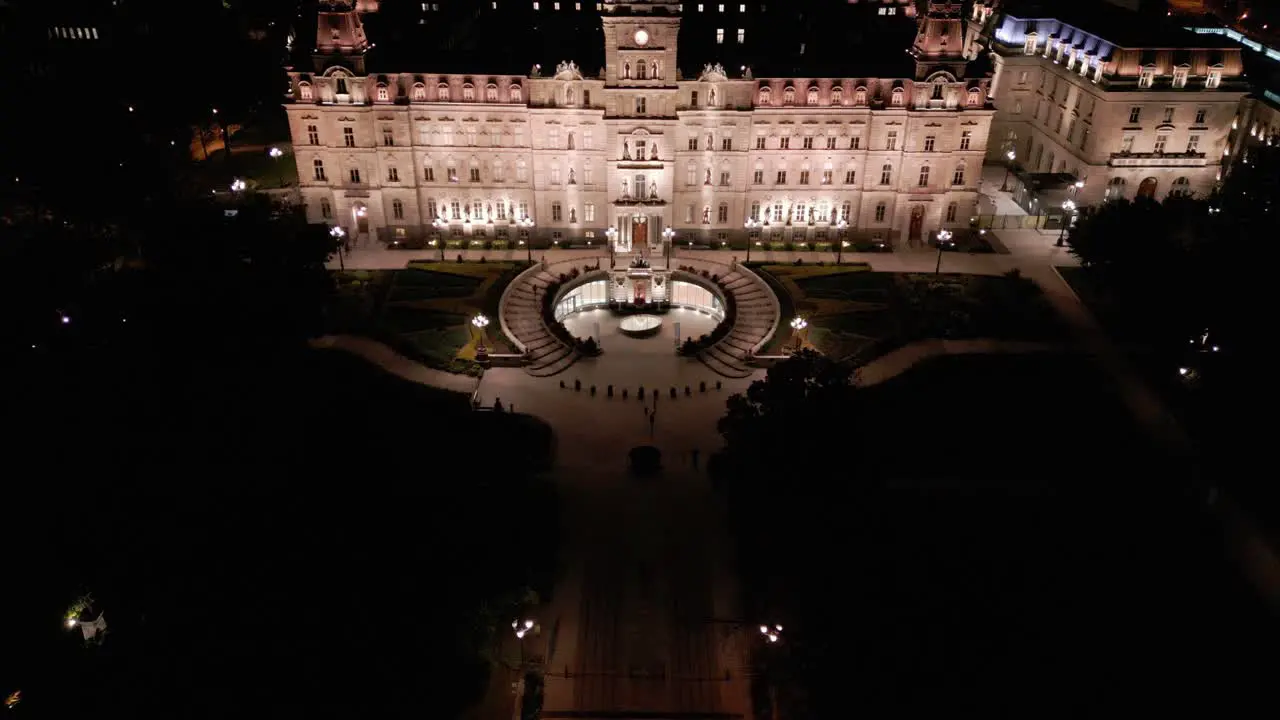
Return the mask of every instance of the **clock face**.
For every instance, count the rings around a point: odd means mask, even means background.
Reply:
[[[649,39],[649,35],[647,31],[643,29],[640,29],[635,32],[634,38],[635,44],[642,46],[646,45]]]

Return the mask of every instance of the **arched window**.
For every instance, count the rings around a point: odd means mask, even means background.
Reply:
[[[425,86],[421,83],[415,83],[412,90],[412,99],[415,101],[426,101],[426,93]]]
[[[1108,183],[1105,195],[1105,200],[1117,200],[1124,197],[1126,181],[1120,177],[1113,177]]]
[[[812,86],[807,89],[807,105],[818,105],[818,89]]]
[[[516,178],[518,182],[527,182],[528,176],[527,164],[525,160],[522,159],[517,161],[516,170]]]
[[[1169,195],[1172,197],[1183,197],[1191,195],[1189,179],[1184,176],[1176,178],[1173,183]]]
[[[491,83],[486,86],[486,101],[491,102],[498,102],[498,87],[494,84]]]
[[[982,103],[980,90],[977,88],[971,88],[968,93],[967,104],[968,107],[980,107]]]
[[[854,106],[865,106],[867,103],[867,88],[863,86],[860,86],[855,89],[854,100]]]
[[[299,94],[301,100],[308,101],[313,98],[311,85],[306,82],[301,82],[299,85]]]
[[[831,105],[843,105],[843,88],[838,86],[832,89],[831,98]]]
[[[474,86],[469,83],[463,84],[463,101],[474,101],[475,97]]]
[[[894,88],[892,92],[892,105],[897,106],[902,106],[904,103],[904,92],[903,88]]]
[[[449,87],[446,83],[440,82],[437,87],[437,97],[438,101],[447,102],[450,100],[450,94]]]
[[[918,185],[920,187],[927,187],[929,184],[931,167],[926,164],[921,167],[919,172]]]
[[[575,149],[575,133],[571,131],[567,135],[567,149],[571,150]]]
[[[389,89],[385,83],[379,83],[376,88],[376,96],[378,101],[385,102],[389,100]]]
[[[494,159],[492,168],[493,178],[495,182],[500,182],[505,181],[505,169],[502,159]]]
[[[792,87],[786,87],[784,90],[784,94],[783,105],[793,105],[795,102],[795,89]]]
[[[892,176],[892,164],[883,164],[880,179],[880,185],[887,185],[891,184]]]
[[[520,85],[512,85],[509,89],[508,93],[509,95],[509,101],[512,103],[522,103],[522,89]]]
[[[404,207],[402,201],[399,199],[393,199],[392,204],[393,218],[399,220],[404,219]]]
[[[963,186],[965,179],[965,166],[964,162],[960,162],[956,167],[953,173],[952,185],[957,186]]]
[[[766,106],[770,105],[771,99],[771,89],[768,87],[760,88],[758,104],[762,106]]]

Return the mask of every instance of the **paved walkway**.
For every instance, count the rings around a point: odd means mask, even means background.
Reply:
[[[351,335],[328,335],[309,341],[312,348],[338,350],[358,356],[390,373],[408,381],[471,395],[479,383],[479,378],[454,374],[430,368],[397,353],[387,345],[368,338]]]
[[[920,362],[929,358],[947,355],[974,354],[1014,354],[1063,351],[1063,347],[1057,344],[1020,341],[1005,341],[989,339],[951,340],[934,339],[914,342],[884,355],[858,368],[855,374],[855,383],[860,386],[868,386],[878,384],[905,372]]]

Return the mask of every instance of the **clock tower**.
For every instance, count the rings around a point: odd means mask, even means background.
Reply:
[[[606,87],[676,88],[677,70],[677,40],[680,22],[679,15],[679,4],[674,2],[635,0],[612,0],[603,3],[602,21],[605,37]]]

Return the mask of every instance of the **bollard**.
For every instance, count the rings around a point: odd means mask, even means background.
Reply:
[[[716,380],[716,386],[715,384],[716,390],[721,390],[722,386],[722,384],[720,380]]]
[[[563,380],[560,380],[559,383],[560,388],[563,389],[566,387],[566,386]]]
[[[677,391],[675,386],[670,387],[670,397],[674,400],[677,396]]]
[[[613,384],[609,384],[608,386],[607,384],[607,397],[612,398],[614,394]]]
[[[628,395],[628,389],[623,387],[622,392],[622,397],[623,399],[627,399]]]
[[[706,382],[704,381],[700,381],[699,386],[700,393],[701,392],[706,392]]]
[[[640,385],[638,389],[638,398],[643,400],[645,395],[644,386]]]
[[[684,391],[685,395],[687,396],[691,396],[691,390],[690,386],[686,385]]]
[[[574,383],[574,387],[575,391],[580,391],[581,387],[581,383],[580,379],[575,379]]]
[[[590,392],[591,396],[595,397],[597,389],[595,385],[594,384],[590,386]]]

